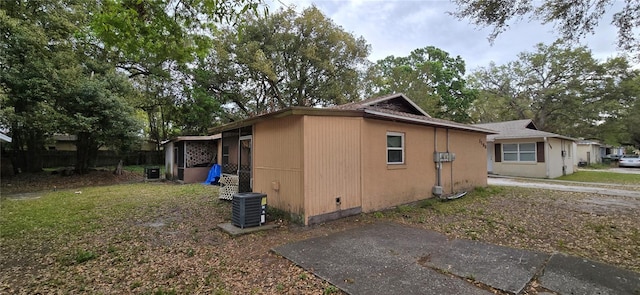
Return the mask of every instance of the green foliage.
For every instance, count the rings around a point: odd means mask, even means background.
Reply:
[[[75,255],[74,258],[76,264],[79,264],[95,259],[98,255],[92,251],[78,250]]]
[[[77,149],[76,172],[81,173],[87,172],[89,167],[93,165],[98,149],[104,145],[116,150],[125,151],[131,149],[132,144],[137,143],[138,137],[137,133],[140,127],[135,119],[133,109],[129,106],[124,98],[131,90],[131,85],[125,77],[112,71],[101,74],[91,75],[87,77],[79,77],[77,81],[77,87],[69,90],[67,97],[58,104],[62,116],[59,121],[60,127],[60,132],[67,134],[73,134],[77,136],[76,145]]]
[[[120,148],[129,145],[136,136],[137,127],[131,116],[131,110],[124,101],[124,97],[131,93],[131,83],[116,73],[113,65],[103,62],[103,51],[90,44],[91,38],[82,38],[81,33],[86,30],[89,20],[85,9],[95,9],[90,1],[5,1],[0,8],[0,29],[5,35],[0,44],[0,48],[5,49],[0,60],[0,84],[6,94],[3,98],[3,126],[11,130],[15,150],[27,149],[16,164],[29,172],[41,170],[41,164],[38,160],[39,152],[43,150],[46,137],[55,133],[71,134],[78,136],[78,172],[85,172],[98,148],[103,145]]]
[[[323,290],[323,294],[327,295],[328,294],[334,294],[339,292],[340,291],[337,287],[330,285],[332,286],[328,286]]]
[[[180,203],[187,196],[211,196],[210,188],[199,184],[193,185],[162,185],[133,184],[116,186],[84,188],[81,194],[76,194],[72,191],[61,191],[45,193],[39,198],[17,201],[4,199],[0,200],[2,211],[0,215],[0,239],[14,239],[19,237],[38,236],[44,239],[50,238],[55,239],[80,233],[89,234],[102,228],[105,221],[116,218],[133,218],[163,204]]]
[[[558,180],[562,180],[584,182],[604,183],[623,184],[636,184],[640,183],[640,174],[631,174],[610,172],[600,171],[579,171],[572,174],[563,176],[556,178]]]
[[[470,81],[473,87],[479,90],[479,97],[472,108],[471,117],[477,122],[504,121],[518,119],[532,119],[538,129],[574,137],[595,138],[604,138],[609,134],[605,130],[617,129],[616,137],[621,137],[624,129],[617,128],[627,115],[626,109],[635,101],[640,94],[633,83],[627,82],[635,79],[637,73],[629,69],[629,65],[624,58],[609,59],[605,62],[598,62],[586,47],[572,48],[560,41],[550,45],[537,44],[535,52],[525,52],[520,54],[518,60],[499,66],[491,64],[486,68],[481,68],[474,72]]]
[[[66,9],[69,4],[62,1],[1,1],[0,6],[0,33],[4,36],[0,40],[0,84],[2,95],[2,127],[10,129],[14,150],[27,150],[15,163],[25,171],[41,171],[42,165],[39,154],[44,148],[44,137],[56,131],[58,114],[52,103],[63,97],[63,90],[70,84],[69,73],[75,71],[73,60],[72,46],[69,39],[75,29],[73,21],[78,20],[78,15]]]
[[[107,0],[102,1],[90,24],[91,31],[103,43],[105,47],[115,51],[112,55],[120,67],[128,72],[131,76],[157,74],[167,70],[161,66],[170,63],[185,64],[193,60],[195,56],[203,56],[211,46],[211,37],[214,33],[216,23],[224,22],[231,23],[241,20],[245,13],[250,12],[256,13],[262,0],[233,0],[227,1],[205,0],[178,1],[130,0]]]
[[[469,196],[474,197],[478,196],[476,197],[484,198],[503,193],[503,187],[495,186],[489,186],[487,187],[477,187],[471,192],[470,192]]]
[[[640,37],[637,30],[640,19],[640,2],[633,0],[618,1],[614,0],[586,0],[582,1],[564,0],[547,0],[541,1],[527,0],[505,1],[467,0],[454,0],[460,9],[453,14],[460,19],[468,18],[476,25],[482,27],[493,27],[493,31],[488,39],[493,40],[501,33],[507,29],[512,20],[538,20],[544,24],[553,23],[554,27],[565,40],[575,42],[587,35],[594,33],[595,29],[602,20],[603,16],[615,7],[620,10],[615,12],[610,23],[618,27],[618,48],[631,52],[640,53]],[[618,2],[625,5],[612,5]],[[640,58],[640,54],[635,57]]]
[[[234,115],[221,114],[224,122],[293,106],[322,106],[346,103],[359,98],[359,69],[365,65],[369,49],[363,38],[356,38],[328,19],[315,7],[309,7],[299,14],[292,9],[282,10],[274,14],[263,17],[252,17],[247,19],[240,32],[232,28],[223,29],[219,32],[211,54],[201,59],[194,74],[198,96],[204,93],[216,99],[222,105],[234,105],[228,111]]]
[[[413,50],[408,57],[398,57],[390,56],[378,61],[368,69],[365,83],[367,87],[366,91],[368,95],[382,95],[394,93],[404,93],[413,100],[430,115],[459,122],[470,122],[467,112],[471,104],[476,98],[476,91],[467,87],[464,77],[465,71],[465,64],[461,57],[451,57],[447,52],[432,46]]]

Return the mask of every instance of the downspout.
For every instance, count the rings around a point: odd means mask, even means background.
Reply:
[[[560,157],[562,157],[562,175],[567,175],[567,161],[566,163],[567,155],[567,151],[564,143],[565,143],[564,139],[561,139],[560,142]]]
[[[453,161],[450,161],[450,170],[451,194],[455,193],[454,192],[454,188],[453,171]],[[449,130],[447,127],[446,132],[446,151],[448,154],[450,153],[449,148]]]
[[[544,150],[545,164],[545,168],[546,178],[549,178],[550,174],[549,159],[548,140],[548,137],[544,137]]]
[[[441,175],[442,165],[440,161],[436,162],[436,186],[442,186]],[[434,153],[438,152],[437,151],[437,129],[438,128],[434,127]]]

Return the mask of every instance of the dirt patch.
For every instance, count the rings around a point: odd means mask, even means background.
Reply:
[[[587,213],[602,214],[616,213],[618,212],[623,213],[627,212],[628,213],[639,212],[636,210],[640,209],[640,199],[619,197],[617,198],[612,198],[603,196],[597,198],[591,197],[580,200],[572,205],[577,209]]]

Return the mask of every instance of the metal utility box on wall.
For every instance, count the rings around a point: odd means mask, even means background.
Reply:
[[[148,179],[159,179],[160,177],[160,168],[158,167],[145,167],[145,178]]]
[[[232,224],[238,227],[242,228],[263,225],[266,221],[266,200],[267,194],[248,192],[246,193],[238,193],[233,195],[232,204]]]

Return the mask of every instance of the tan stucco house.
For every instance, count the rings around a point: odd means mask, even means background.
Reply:
[[[492,123],[476,124],[472,126],[498,131],[498,134],[487,135],[487,171],[492,174],[524,177],[545,178],[555,178],[563,175],[572,174],[577,164],[576,157],[576,140],[569,137],[538,130],[530,119]]]
[[[218,147],[219,163],[222,167],[222,172],[236,175],[239,179],[239,191],[261,192],[267,195],[268,205],[289,212],[296,219],[305,224],[314,224],[362,212],[370,212],[432,197],[434,193],[444,196],[487,185],[486,136],[493,132],[483,128],[432,118],[403,94],[395,94],[331,108],[293,107],[211,129],[209,134],[221,134],[221,141]]]
[[[585,165],[600,163],[602,162],[601,147],[600,142],[592,140],[579,140],[577,143],[577,147],[576,152],[577,156],[576,157],[579,164],[587,164]]]

